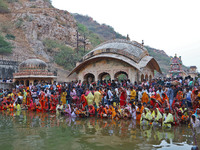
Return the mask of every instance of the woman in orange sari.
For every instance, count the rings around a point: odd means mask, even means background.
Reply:
[[[89,105],[87,104],[87,100],[84,93],[83,95],[82,93],[80,101],[81,102],[83,107],[85,108],[86,105]]]
[[[144,108],[141,103],[138,103],[138,107],[136,111],[136,120],[139,121],[140,121],[141,115],[143,112]]]
[[[181,106],[183,99],[183,93],[181,87],[177,93],[176,98],[179,102],[180,106]]]
[[[156,93],[156,99],[159,103],[161,105],[164,103],[161,98],[160,94]]]
[[[143,103],[146,103],[146,105],[149,100],[149,97],[147,93],[145,92],[144,92],[141,99],[143,105]]]
[[[27,92],[26,101],[26,105],[29,105],[31,100],[31,94],[29,90]]]

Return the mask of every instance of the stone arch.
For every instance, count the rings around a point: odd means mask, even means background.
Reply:
[[[146,73],[145,77],[145,80],[148,81],[148,75]]]
[[[37,85],[39,81],[38,80],[34,80],[34,85]]]
[[[87,83],[90,83],[95,81],[95,77],[94,74],[90,73],[86,73],[88,74],[85,74],[84,79]]]
[[[29,86],[30,82],[29,84],[29,80],[26,80],[25,83],[26,86]]]
[[[19,80],[16,80],[15,83],[17,85],[19,85],[20,81],[19,83]]]
[[[114,78],[120,80],[127,80],[128,78],[128,74],[126,72],[122,71],[119,71],[115,73]]]
[[[141,77],[141,82],[143,82],[144,78],[144,74],[142,74]]]
[[[103,72],[98,75],[98,80],[102,81],[105,80],[107,81],[111,79],[111,78],[110,74],[106,72]]]
[[[24,85],[24,80],[22,80],[21,79],[20,84]]]
[[[153,80],[152,79],[152,75],[149,76],[149,81]]]

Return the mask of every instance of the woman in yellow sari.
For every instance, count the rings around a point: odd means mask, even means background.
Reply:
[[[93,104],[94,98],[94,97],[91,91],[87,96],[86,98],[87,100],[88,106]]]
[[[64,106],[66,104],[66,100],[67,92],[65,91],[64,90],[61,94],[61,101]]]

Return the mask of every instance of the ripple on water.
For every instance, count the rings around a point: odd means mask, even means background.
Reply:
[[[130,120],[122,120],[118,121],[98,119],[94,118],[82,119],[79,118],[71,120],[70,118],[63,117],[61,118],[54,115],[48,116],[50,115],[42,113],[38,114],[29,112],[30,113],[23,112],[21,115],[14,117],[8,115],[10,114],[0,113],[0,145],[4,145],[0,148],[7,149],[14,149],[11,147],[15,146],[15,149],[24,150],[33,150],[37,149],[46,150],[64,149],[81,150],[104,150],[108,149],[111,150],[122,149],[120,150],[129,149],[183,149],[191,149],[192,145],[194,145],[199,142],[200,136],[199,134],[192,134],[192,130],[185,126],[172,128],[171,130],[166,131],[159,128],[140,128],[134,121]],[[193,140],[196,138],[196,141]]]

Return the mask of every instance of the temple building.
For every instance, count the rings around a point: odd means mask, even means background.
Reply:
[[[176,53],[174,57],[171,57],[170,66],[169,75],[168,73],[167,77],[175,78],[178,77],[182,77],[184,78],[190,76],[192,78],[194,78],[198,76],[197,67],[195,66],[191,66],[187,69],[183,70],[182,67],[182,63],[181,56],[177,57]]]
[[[154,58],[150,56],[146,48],[141,44],[135,41],[124,40],[120,39],[114,39],[116,40],[111,40],[103,43],[99,45],[94,49],[85,55],[82,59],[76,66],[69,75],[70,76],[76,74],[77,76],[76,80],[86,81],[88,82],[99,81],[107,79],[112,79],[110,80],[125,78],[130,79],[131,82],[137,81],[137,82],[145,80],[151,80],[154,76],[154,71],[162,73],[160,68],[157,62]]]
[[[185,76],[185,74],[183,70],[182,69],[182,63],[181,56],[177,57],[176,53],[174,57],[171,57],[170,66],[170,71],[169,69],[170,77],[178,77]]]
[[[193,78],[194,78],[198,76],[197,67],[195,66],[190,66],[189,70],[188,71],[188,75]]]
[[[48,71],[47,68],[47,64],[43,61],[39,59],[29,59],[19,64],[18,71],[18,72],[13,74],[13,78],[15,83],[18,84],[20,83],[27,86],[37,84],[39,82],[53,83],[53,82],[56,77],[53,73]]]

